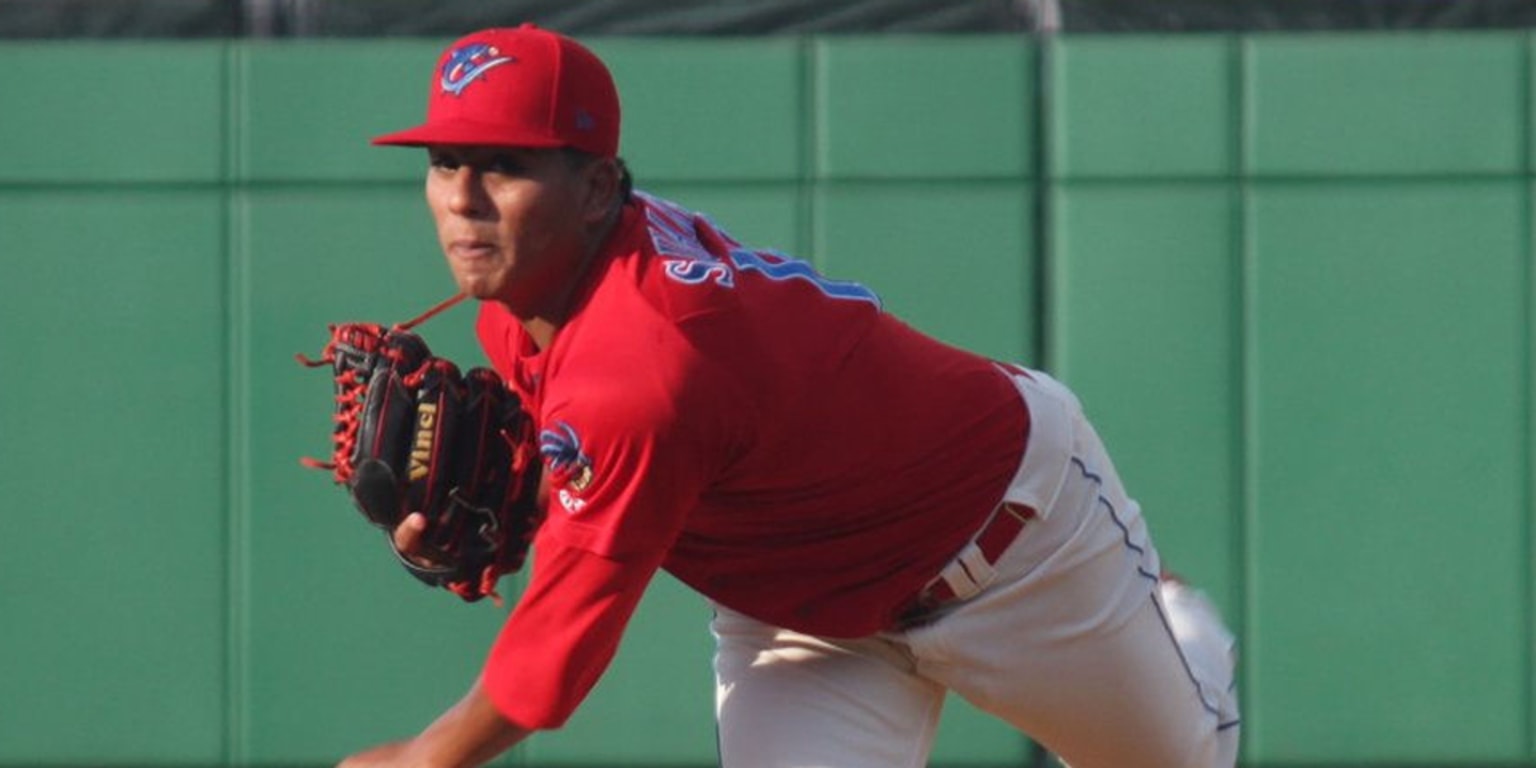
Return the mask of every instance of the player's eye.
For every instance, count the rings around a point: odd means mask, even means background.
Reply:
[[[431,168],[436,169],[450,171],[456,170],[460,167],[461,163],[457,157],[445,152],[431,151],[429,154],[429,164]]]
[[[483,172],[505,175],[518,175],[524,171],[525,166],[510,154],[496,154],[486,159],[482,166]]]

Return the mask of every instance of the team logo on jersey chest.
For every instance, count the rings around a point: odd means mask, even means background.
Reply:
[[[482,43],[472,43],[453,50],[443,65],[439,84],[443,91],[458,96],[469,85],[490,69],[515,60],[512,56],[503,56],[496,47]]]
[[[577,497],[591,485],[594,478],[592,461],[582,450],[581,440],[575,429],[566,422],[560,421],[539,433],[539,450],[550,476],[552,487],[558,488],[556,495],[563,508],[572,514],[582,511],[587,505],[587,501]]]

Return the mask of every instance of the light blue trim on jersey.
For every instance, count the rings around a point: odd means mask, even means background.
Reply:
[[[812,283],[824,294],[833,299],[867,301],[878,309],[883,307],[881,300],[874,292],[861,284],[854,282],[828,279],[815,270],[810,264],[776,251],[753,251],[745,249],[737,249],[730,252],[730,259],[740,271],[757,271],[769,279],[777,281],[799,279]]]

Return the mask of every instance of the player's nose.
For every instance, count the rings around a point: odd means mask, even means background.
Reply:
[[[487,200],[481,175],[470,165],[466,164],[456,168],[448,181],[447,205],[450,211],[461,216],[472,216],[484,210]]]

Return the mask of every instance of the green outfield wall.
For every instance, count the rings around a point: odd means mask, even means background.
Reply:
[[[642,187],[710,212],[742,240],[799,253],[833,276],[870,284],[894,311],[944,339],[1051,370],[1079,390],[1144,507],[1167,560],[1217,599],[1240,632],[1247,765],[1536,765],[1532,459],[1532,38],[1523,32],[1418,35],[592,40],[615,70],[626,108],[624,152]],[[300,468],[298,456],[326,453],[330,379],[292,360],[323,345],[328,321],[404,319],[451,292],[421,200],[422,153],[368,148],[367,137],[417,121],[439,41],[0,44],[0,404],[0,765],[328,765],[352,749],[414,732],[465,690],[506,612],[419,588],[323,474]],[[566,730],[539,736],[506,758],[506,764],[704,766],[715,763],[707,607],[666,578],[645,601],[614,667]],[[955,701],[947,712],[934,765],[1021,766],[1032,753],[1026,741]],[[463,307],[425,327],[435,349],[465,361],[480,361]]]

